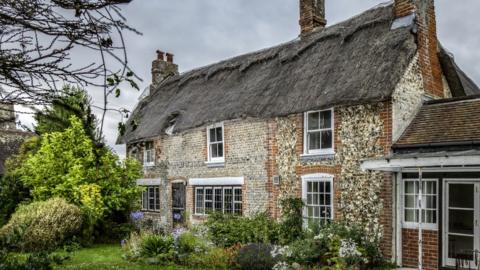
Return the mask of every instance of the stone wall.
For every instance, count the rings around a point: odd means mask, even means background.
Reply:
[[[268,126],[266,121],[247,119],[247,120],[224,121],[225,165],[220,167],[207,167],[207,131],[206,127],[194,129],[184,133],[171,136],[163,135],[154,139],[156,152],[156,167],[145,168],[145,178],[162,178],[161,211],[159,216],[168,215],[167,222],[171,222],[171,181],[186,180],[193,178],[238,177],[244,177],[245,183],[243,197],[243,212],[247,215],[268,210],[269,193],[267,189],[267,172],[265,168],[267,157],[267,138]],[[190,185],[187,189],[187,211],[193,214],[193,189]],[[138,159],[143,159],[143,143],[128,145],[128,152],[132,154],[135,148],[139,149]],[[194,221],[203,218],[193,216]]]
[[[12,104],[4,104],[0,103],[0,130],[15,130],[16,128],[15,118],[14,107]]]
[[[393,110],[392,114],[393,118],[393,141],[398,140],[415,116],[423,103],[424,90],[423,89],[423,80],[420,71],[420,66],[418,60],[418,55],[414,57],[414,58],[407,69],[403,77],[397,85],[392,98]]]

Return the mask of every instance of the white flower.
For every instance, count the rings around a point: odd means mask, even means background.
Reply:
[[[292,252],[290,248],[287,246],[281,247],[283,246],[273,246],[273,248],[271,252],[271,256],[274,258],[280,256],[290,257],[292,256]]]
[[[358,251],[356,243],[350,239],[347,240],[342,240],[339,252],[339,256],[343,258],[348,258],[358,256],[359,256],[362,254]]]
[[[278,262],[277,265],[276,263],[272,269],[273,270],[290,270],[291,268],[289,264],[285,262]]]

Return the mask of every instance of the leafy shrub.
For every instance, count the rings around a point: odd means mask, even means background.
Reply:
[[[123,243],[124,254],[124,258],[133,261],[141,260],[140,259],[149,264],[167,264],[173,262],[175,254],[175,244],[174,240],[172,236],[167,236],[159,235],[148,233],[144,233],[140,234],[135,232],[131,234],[130,239]]]
[[[205,240],[201,239],[190,232],[187,232],[180,235],[177,240],[177,250],[179,254],[198,253],[203,253],[207,251],[208,250],[208,246]]]
[[[350,268],[354,267],[362,269],[372,269],[384,264],[384,260],[380,251],[379,244],[368,240],[364,231],[360,228],[354,225],[348,225],[340,223],[332,223],[324,226],[319,233],[314,239],[323,250],[320,259],[321,265],[334,265],[341,268]]]
[[[288,244],[302,237],[303,235],[303,218],[302,213],[304,204],[301,198],[288,198],[281,201],[282,213],[283,218],[280,224],[280,235],[279,235],[281,243]]]
[[[221,248],[212,248],[207,251],[202,253],[197,253],[195,252],[187,254],[179,263],[184,266],[194,269],[208,269],[223,270],[232,269],[232,263],[235,259],[230,252],[225,249]]]
[[[80,231],[82,224],[82,211],[76,206],[68,203],[64,200],[59,198],[55,198],[42,202],[36,202],[26,205],[20,206],[6,225],[0,229],[0,238],[4,238],[9,247],[17,250],[30,252],[51,250],[60,246],[67,240],[75,235]]]
[[[278,227],[275,221],[270,218],[267,214],[259,214],[252,217],[244,217],[232,215],[224,215],[220,213],[213,213],[208,218],[205,224],[208,230],[209,237],[217,246],[224,247],[229,247],[238,244],[261,243],[275,243],[278,239]]]
[[[270,270],[275,264],[275,259],[271,256],[272,246],[265,244],[250,244],[240,249],[237,255],[236,259],[236,263],[241,270]]]

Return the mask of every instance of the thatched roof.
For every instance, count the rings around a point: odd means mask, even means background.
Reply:
[[[390,98],[395,87],[403,75],[416,52],[415,36],[411,32],[411,24],[392,30],[393,12],[393,5],[376,7],[346,21],[310,35],[279,46],[237,57],[179,75],[166,80],[149,96],[138,104],[127,124],[126,134],[118,138],[118,143],[131,142],[155,137],[163,133],[172,118],[176,116],[174,132],[181,132],[195,127],[226,120],[250,117],[255,118],[267,118],[281,116],[339,105],[351,105],[383,101]]]

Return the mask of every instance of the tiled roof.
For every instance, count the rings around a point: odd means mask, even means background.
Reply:
[[[427,102],[421,109],[415,118],[395,145],[398,148],[409,146],[420,147],[446,145],[473,144],[480,144],[480,96],[473,96],[468,98],[443,100]]]

